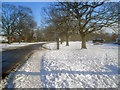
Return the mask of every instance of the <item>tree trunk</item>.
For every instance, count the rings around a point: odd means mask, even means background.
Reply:
[[[69,46],[69,36],[67,32],[66,35],[66,46]]]
[[[59,49],[59,38],[57,36],[57,49]]]
[[[11,37],[12,36],[8,35],[8,44],[11,44]]]
[[[86,47],[86,36],[85,35],[81,35],[82,43],[82,47],[80,48],[84,49],[88,49]]]
[[[21,43],[21,36],[19,36],[19,43]]]
[[[61,45],[63,42],[63,38],[61,38]]]

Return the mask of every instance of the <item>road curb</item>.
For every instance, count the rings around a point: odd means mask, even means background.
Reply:
[[[12,72],[13,70],[14,72],[14,69],[26,61],[34,52],[38,50],[38,48],[42,48],[42,46],[39,47],[39,45],[37,48],[29,50],[30,51],[27,51],[27,53],[22,54],[22,57],[18,56],[21,57],[16,60],[18,61],[16,61],[11,64],[13,66],[10,66],[8,70],[7,68],[3,71],[2,72],[2,76],[1,75],[0,77],[2,77],[2,78],[3,80],[6,76],[10,75],[8,74]],[[16,49],[19,50],[19,49],[22,50],[20,49],[28,50],[28,48],[31,48],[33,46],[31,45],[23,47]],[[19,54],[18,53],[18,55],[19,55]],[[14,59],[14,58],[13,57],[13,59]]]
[[[33,54],[39,50],[43,50],[41,51],[46,50],[42,47],[39,47],[42,49],[33,50],[25,55],[22,59],[21,57],[22,61],[21,59],[20,62],[17,63],[14,68],[10,71],[8,75],[4,77],[6,78],[2,79],[0,83],[2,84],[2,89],[8,87],[6,86],[8,81],[7,81],[9,77],[10,79],[10,74],[15,72],[21,68],[27,61]]]

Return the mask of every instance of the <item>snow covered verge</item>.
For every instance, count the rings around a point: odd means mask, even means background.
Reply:
[[[7,44],[3,43],[0,43],[0,50],[1,52],[3,48],[4,51],[4,49],[15,48],[25,46],[33,44],[37,44],[44,43],[46,42],[37,42],[33,43],[13,43],[9,44],[5,43]]]
[[[62,88],[60,87],[69,88],[117,88],[118,82],[118,45],[111,44],[95,45],[91,44],[93,43],[87,43],[87,48],[89,49],[81,49],[81,42],[70,42],[70,46],[65,46],[65,42],[63,45],[60,45],[60,50],[55,50],[57,44],[53,43],[48,44],[45,46],[51,50],[45,54],[43,58],[43,72],[45,73],[44,78],[47,80],[44,80],[44,87],[55,87]]]
[[[29,60],[16,72],[11,74],[12,80],[13,81],[9,81],[8,86],[6,87],[11,88],[9,87],[14,88],[12,87],[19,88],[117,88],[118,86],[118,46],[116,45],[111,45],[107,44],[99,45],[94,45],[91,43],[87,43],[87,48],[89,49],[81,49],[81,42],[70,42],[70,46],[65,46],[65,44],[64,42],[61,46],[60,44],[60,50],[56,50],[56,43],[50,43],[43,46],[47,48],[50,50],[48,50],[42,54],[41,55],[41,50],[33,54]]]

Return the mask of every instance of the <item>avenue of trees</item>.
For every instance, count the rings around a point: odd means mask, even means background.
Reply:
[[[118,23],[118,3],[102,2],[60,2],[52,4],[49,8],[45,9],[45,13],[49,16],[47,16],[49,24],[54,26],[54,31],[57,36],[57,43],[58,41],[59,43],[58,38],[61,38],[61,36],[66,36],[66,44],[68,47],[69,43],[69,35],[75,33],[79,34],[80,37],[82,42],[81,48],[86,48],[86,39],[89,34],[90,36],[90,34],[98,31],[101,30],[106,27],[111,27],[115,24]],[[57,44],[58,48],[60,47]]]
[[[43,12],[40,12],[43,14],[44,18],[43,23],[44,21],[43,26],[37,27],[37,23],[34,21],[32,11],[31,9],[26,7],[20,6],[15,6],[11,4],[2,4],[2,31],[8,38],[8,43],[10,44],[13,37],[14,39],[14,41],[21,43],[21,41],[27,42],[40,41],[57,41],[57,49],[59,49],[59,39],[62,45],[63,41],[67,42],[66,43],[66,46],[69,46],[69,42],[70,40],[75,41],[81,40],[82,42],[81,48],[87,49],[86,48],[86,41],[91,40],[97,37],[100,37],[106,40],[106,42],[109,42],[110,38],[109,34],[108,33],[104,33],[101,31],[105,29],[105,27],[110,27],[116,34],[118,31],[118,3],[114,2],[54,2],[56,3],[51,3],[49,7],[45,8],[43,8]]]

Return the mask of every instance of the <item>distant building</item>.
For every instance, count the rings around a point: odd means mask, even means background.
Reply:
[[[0,42],[8,42],[7,36],[5,35],[0,35]]]
[[[116,37],[117,38],[120,36],[114,33],[111,37],[112,42],[113,41],[116,41]]]

